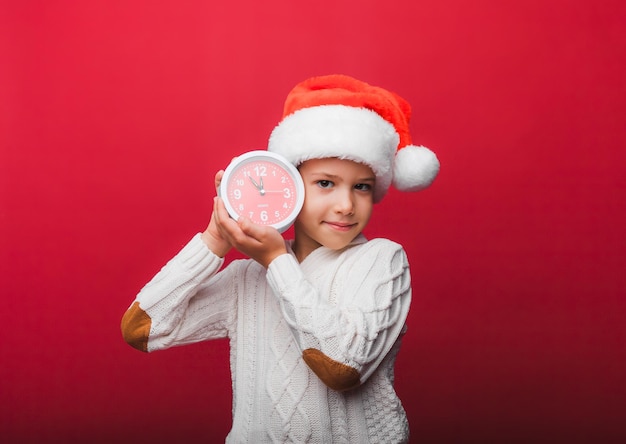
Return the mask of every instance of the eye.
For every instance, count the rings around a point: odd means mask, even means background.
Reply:
[[[328,180],[320,180],[315,183],[321,188],[330,188],[334,185],[332,181]]]
[[[370,184],[362,183],[358,183],[360,184],[356,184],[354,188],[359,191],[361,191],[368,192],[372,190],[372,186]]]

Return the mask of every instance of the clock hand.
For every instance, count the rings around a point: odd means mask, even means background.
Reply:
[[[248,177],[256,189],[257,188],[258,190],[262,190],[262,186],[261,186],[258,184],[257,183],[251,176],[248,176]]]
[[[263,196],[267,193],[266,192],[263,187],[263,181],[261,176],[260,180],[260,184],[259,184],[250,176],[248,176],[248,177],[256,189],[259,190],[261,196]]]

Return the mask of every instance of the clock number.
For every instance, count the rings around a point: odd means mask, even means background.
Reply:
[[[257,176],[258,177],[263,176],[267,176],[266,167],[262,165],[260,166],[255,166],[254,169]]]
[[[289,188],[284,188],[284,197],[286,198],[290,198],[291,196],[291,192]]]
[[[234,189],[233,192],[235,199],[240,200],[242,196],[241,191],[238,189]]]
[[[265,211],[261,211],[260,216],[261,221],[266,222],[267,222],[268,218],[268,214],[267,211],[263,210]]]

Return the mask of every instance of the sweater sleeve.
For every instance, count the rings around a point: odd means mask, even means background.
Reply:
[[[233,321],[235,301],[233,286],[234,279],[232,267],[228,267],[218,274],[224,260],[214,254],[206,247],[198,233],[190,241],[176,256],[169,261],[139,293],[130,307],[123,316],[121,325],[123,338],[132,346],[146,352],[227,336],[229,327]]]
[[[377,239],[369,242],[335,271],[334,283],[330,291],[335,294],[323,295],[306,278],[295,258],[290,255],[283,255],[274,260],[268,268],[268,281],[279,299],[283,313],[300,347],[304,360],[325,384],[336,390],[348,390],[365,382],[377,368],[403,332],[411,300],[410,274],[406,254],[400,245],[384,239]]]

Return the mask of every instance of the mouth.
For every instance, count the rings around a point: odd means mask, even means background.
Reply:
[[[326,221],[325,224],[329,226],[331,228],[338,231],[345,232],[350,231],[353,227],[357,226],[357,223],[334,222],[332,222]]]

